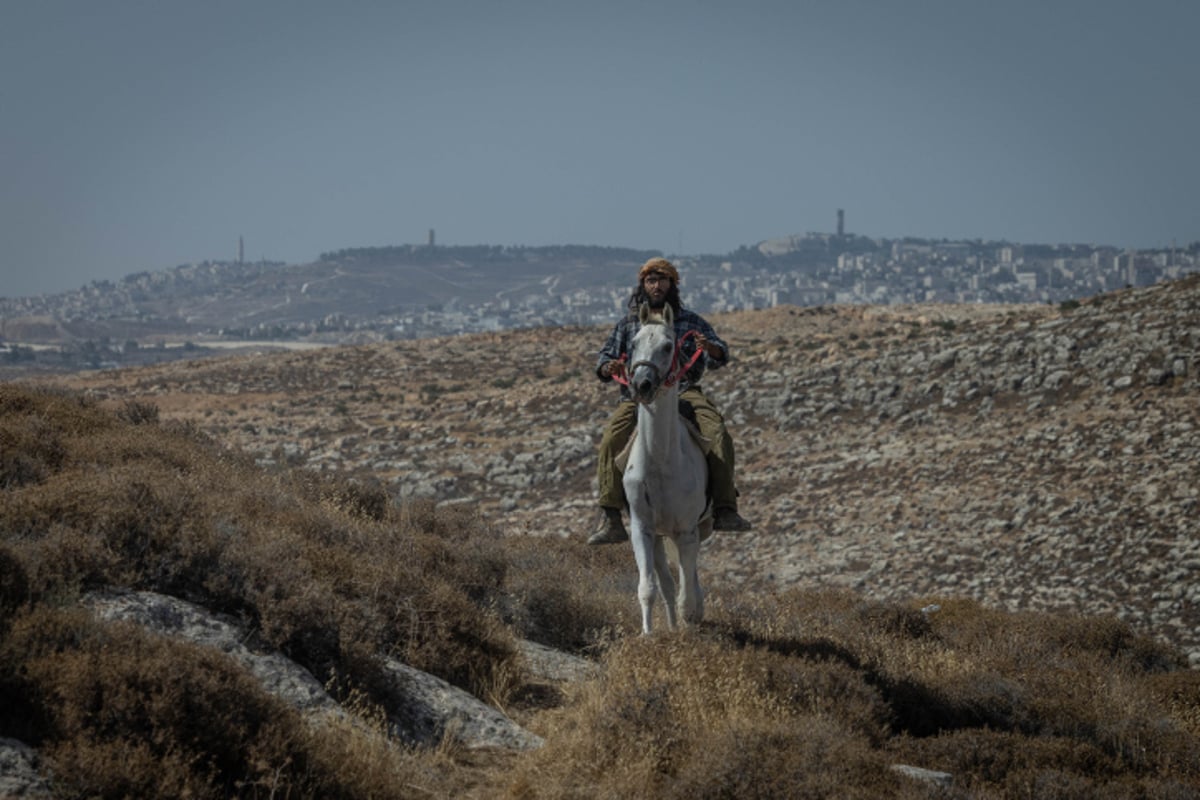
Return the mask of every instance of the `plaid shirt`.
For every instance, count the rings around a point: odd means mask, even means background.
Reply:
[[[716,359],[704,354],[679,382],[680,391],[686,390],[689,386],[698,384],[706,368],[716,369],[725,365],[729,358],[729,347],[716,333],[709,323],[697,314],[687,309],[681,309],[674,319],[674,330],[677,341],[690,331],[701,333],[710,342],[719,346],[722,351],[721,357]],[[600,367],[606,362],[628,356],[634,338],[641,326],[636,314],[628,314],[617,323],[600,351],[596,365],[596,375],[601,380],[607,382],[613,379],[601,376]],[[685,363],[694,354],[696,346],[694,338],[689,338],[682,346],[681,358]],[[623,400],[632,400],[628,388],[621,385],[621,396]]]

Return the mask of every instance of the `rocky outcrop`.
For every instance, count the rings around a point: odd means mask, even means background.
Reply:
[[[319,717],[323,715],[346,716],[342,708],[307,670],[278,653],[256,645],[254,637],[228,620],[180,599],[149,592],[90,594],[83,601],[103,619],[133,622],[149,630],[222,651],[241,664],[258,680],[265,690],[308,715]],[[433,746],[447,736],[468,748],[494,747],[521,750],[539,747],[542,739],[517,725],[495,709],[437,677],[388,658],[384,660],[384,672],[394,680],[394,694],[406,699],[403,706],[387,710],[392,734],[410,744]]]
[[[151,592],[90,593],[83,598],[82,603],[103,620],[132,622],[152,632],[179,638],[198,645],[217,649],[234,659],[250,672],[267,691],[303,713],[340,713],[340,707],[324,690],[321,684],[306,670],[280,654],[256,644],[255,640],[232,621],[194,604],[172,597]]]
[[[40,800],[53,797],[48,779],[39,772],[39,759],[36,751],[19,741],[8,738],[0,738],[0,797],[9,800]]]
[[[908,765],[898,764],[891,766],[892,770],[913,780],[942,788],[949,788],[953,783],[953,776],[948,773],[921,768]]]
[[[245,668],[267,692],[290,705],[318,724],[330,717],[357,722],[306,669],[277,652],[265,647],[233,621],[185,600],[151,592],[91,592],[81,602],[103,620],[132,623],[147,630],[221,651]],[[491,748],[520,751],[541,748],[543,740],[506,717],[501,712],[443,680],[390,658],[383,658],[383,673],[392,679],[391,695],[405,698],[403,703],[387,710],[389,734],[409,745],[436,746],[447,739],[469,749]],[[0,798],[51,798],[50,779],[42,771],[38,752],[18,740],[0,738]],[[523,639],[517,643],[527,672],[533,680],[556,684],[595,677],[599,668],[595,663]]]

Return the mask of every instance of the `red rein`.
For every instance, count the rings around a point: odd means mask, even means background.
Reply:
[[[679,381],[682,376],[686,374],[699,359],[703,353],[703,349],[698,347],[687,362],[680,366],[679,361],[683,342],[697,335],[697,331],[688,331],[676,340],[672,361],[672,367],[663,382],[663,386],[670,387]],[[629,379],[625,376],[614,373],[611,377],[615,381],[625,386],[629,387]],[[627,360],[627,354],[622,354],[619,360],[623,365]]]

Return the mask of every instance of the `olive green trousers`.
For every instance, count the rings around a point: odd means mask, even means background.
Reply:
[[[734,484],[734,447],[723,417],[698,386],[693,386],[680,393],[680,400],[689,404],[694,410],[697,424],[708,445],[705,452],[709,474],[709,488],[714,508],[737,509],[737,491]],[[619,509],[627,506],[622,480],[622,473],[616,464],[616,458],[625,447],[636,425],[637,404],[631,401],[621,401],[607,422],[599,447],[597,473],[600,506]]]

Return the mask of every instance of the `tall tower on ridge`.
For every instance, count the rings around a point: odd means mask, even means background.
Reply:
[[[844,209],[837,209],[837,235],[840,240],[844,235]]]

